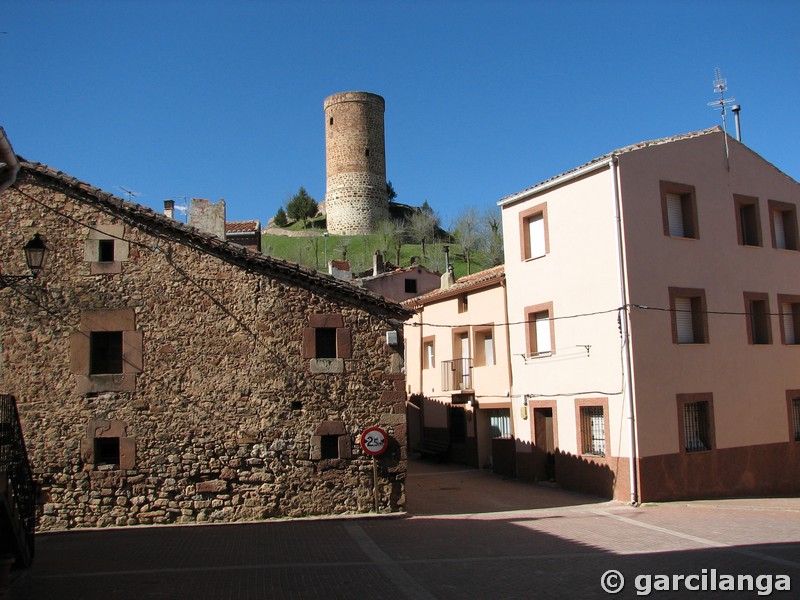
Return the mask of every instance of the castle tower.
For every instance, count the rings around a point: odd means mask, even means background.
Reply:
[[[324,102],[326,137],[326,192],[325,196],[328,232],[340,235],[356,235],[372,233],[377,223],[388,218],[388,203],[385,160],[384,119],[385,101],[380,95],[364,92],[344,92],[329,96]]]

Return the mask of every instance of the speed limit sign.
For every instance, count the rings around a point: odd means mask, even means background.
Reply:
[[[367,429],[363,432],[360,440],[360,444],[364,452],[374,457],[383,453],[388,449],[389,437],[385,430],[376,426]]]

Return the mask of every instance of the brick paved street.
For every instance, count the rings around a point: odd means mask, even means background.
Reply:
[[[552,488],[506,480],[489,473],[421,462],[410,466],[409,517],[280,521],[235,525],[116,529],[55,533],[38,536],[35,566],[13,582],[5,597],[16,599],[298,599],[373,598],[390,599],[523,598],[609,598],[600,585],[601,575],[612,568],[625,576],[626,588],[614,598],[636,598],[636,576],[648,574],[698,574],[698,586],[716,575],[789,575],[793,590],[772,592],[771,598],[796,598],[800,584],[800,499],[772,499],[684,502],[634,508]],[[760,598],[757,587],[752,592],[652,591],[650,598]]]

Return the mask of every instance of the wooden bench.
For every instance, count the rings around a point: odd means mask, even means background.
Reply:
[[[426,438],[422,440],[421,444],[416,447],[415,451],[419,452],[424,457],[428,455],[435,457],[439,461],[444,460],[449,449],[450,443],[443,440]]]

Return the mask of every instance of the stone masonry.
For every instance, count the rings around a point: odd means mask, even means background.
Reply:
[[[385,331],[400,328],[407,315],[398,305],[330,277],[232,245],[132,203],[128,203],[42,165],[24,163],[16,184],[0,196],[0,259],[6,273],[25,272],[21,246],[36,232],[46,238],[50,253],[43,274],[0,291],[0,390],[16,395],[29,455],[40,490],[40,530],[121,525],[243,521],[270,517],[362,513],[373,510],[372,459],[360,451],[359,435],[366,428],[378,424],[390,432],[390,450],[379,459],[380,512],[401,511],[405,502],[406,436],[403,348],[387,346]],[[115,268],[95,268],[99,255],[91,250],[104,239],[113,239]],[[328,331],[335,340],[336,357],[316,358]],[[117,338],[122,364],[106,366]]]
[[[326,126],[326,173],[327,181],[325,201],[327,217],[327,228],[333,235],[358,235],[372,233],[379,222],[388,218],[388,203],[386,173],[384,125],[385,102],[381,96],[365,92],[345,92],[329,96],[324,103]]]

